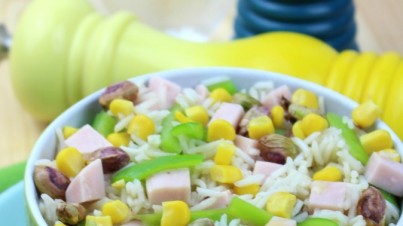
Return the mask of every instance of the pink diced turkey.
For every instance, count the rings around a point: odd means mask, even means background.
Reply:
[[[191,190],[191,186],[189,169],[186,168],[182,169],[172,170],[161,172],[150,177],[146,181],[146,189],[148,198],[151,203],[159,205],[163,202],[166,201],[181,200],[185,202],[189,203]]]
[[[275,216],[274,215],[271,219],[265,226],[296,226],[297,224],[295,220],[291,219],[284,218]]]
[[[246,152],[247,152],[248,149],[253,148],[257,148],[258,144],[258,141],[250,138],[239,135],[236,135],[235,141],[234,142],[237,147],[242,150]]]
[[[366,166],[365,175],[366,178],[369,183],[383,189],[388,192],[397,196],[402,197],[403,195],[403,188],[402,184],[403,180],[403,164],[399,163],[393,161],[383,157],[377,153],[373,153],[370,158]]]
[[[175,100],[176,96],[180,93],[181,89],[181,87],[175,83],[160,77],[151,77],[148,82],[148,86],[151,91],[156,93],[158,97],[157,101],[159,102],[153,107],[156,109],[165,109],[171,107]]]
[[[280,168],[284,166],[283,165],[271,162],[261,161],[257,160],[259,161],[256,161],[253,171],[254,176],[255,175],[257,174],[261,174],[265,175],[264,181],[274,172]]]
[[[240,121],[244,114],[244,111],[242,106],[238,104],[228,103],[222,103],[218,110],[217,110],[213,116],[210,121],[211,122],[217,119],[222,119],[227,121],[236,129],[238,125],[239,121]]]
[[[89,125],[87,125],[89,124],[85,125],[67,139],[65,140],[65,144],[70,147],[73,147],[80,151],[83,154],[88,154],[100,148],[114,146],[98,132]]]
[[[311,192],[308,203],[309,210],[320,209],[326,209],[338,211],[344,212],[343,206],[346,197],[347,187],[346,183],[342,182],[315,181],[313,181],[311,185]]]
[[[69,203],[80,203],[97,200],[105,197],[105,189],[103,171],[102,167],[102,163],[100,159],[98,159],[92,162],[79,172],[79,174],[74,178],[72,180],[66,191],[66,201]]]
[[[284,85],[283,85],[279,87],[270,92],[263,100],[262,103],[266,108],[270,110],[273,107],[280,104],[281,98],[283,97],[289,100],[291,100],[291,92],[288,86]]]

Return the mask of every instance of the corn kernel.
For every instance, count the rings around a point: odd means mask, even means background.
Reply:
[[[283,108],[281,106],[277,105],[271,109],[271,114],[274,126],[276,127],[274,128],[279,128],[283,125],[285,112]]]
[[[114,116],[118,116],[120,114],[126,116],[134,112],[134,109],[133,102],[123,99],[115,99],[110,103],[109,108],[109,109]]]
[[[226,90],[223,88],[217,88],[212,91],[209,96],[212,100],[220,102],[230,102],[232,101],[232,97],[230,93]]]
[[[190,210],[186,202],[180,201],[165,201],[167,202],[162,202],[162,209],[163,207],[161,222],[161,226],[185,226],[189,224],[190,220]]]
[[[360,138],[361,143],[369,155],[373,153],[374,152],[380,151],[384,149],[389,149],[393,147],[393,142],[391,136],[388,131],[380,129],[381,130],[376,130],[371,132],[367,134],[362,135]]]
[[[318,105],[318,100],[315,94],[307,90],[303,89],[299,88],[301,89],[297,89],[293,94],[291,100],[292,103],[314,109],[318,109],[319,103]]]
[[[63,149],[57,154],[56,159],[56,165],[59,170],[64,174],[69,177],[73,177],[77,175],[84,167],[85,165],[85,161],[81,153],[76,149],[71,147],[68,147]]]
[[[129,134],[125,132],[120,132],[122,133],[112,133],[107,136],[107,140],[114,146],[117,147],[124,146],[128,146],[128,145],[130,141],[130,136]]]
[[[156,130],[155,125],[152,119],[145,115],[136,115],[130,122],[128,126],[128,132],[129,134],[133,134],[138,137],[146,141],[148,136],[154,134]]]
[[[208,122],[209,118],[208,112],[207,111],[204,107],[200,106],[194,106],[190,107],[185,110],[185,114],[192,120],[196,122],[199,122],[203,124],[203,126],[206,126]]]
[[[302,129],[301,125],[301,121],[297,121],[297,123],[296,121],[292,127],[292,132],[294,136],[300,138],[300,139],[304,139],[306,138]]]
[[[386,149],[382,150],[378,152],[381,156],[389,159],[396,162],[400,163],[401,161],[400,154],[394,149]]]
[[[247,127],[248,133],[250,138],[255,139],[259,139],[264,136],[270,134],[272,134],[274,131],[274,127],[271,119],[267,116],[259,116],[261,117],[256,117],[250,120]]]
[[[121,223],[127,219],[128,217],[130,212],[129,208],[126,204],[119,200],[113,200],[115,201],[110,201],[105,203],[102,207],[102,214],[111,217],[113,224],[117,224]]]
[[[372,125],[381,114],[381,110],[373,101],[369,100],[356,107],[352,112],[352,119],[355,124],[359,127],[362,128],[366,128]]]
[[[112,218],[109,216],[95,216],[87,215],[86,218],[85,222],[85,226],[113,226],[112,222]]]
[[[233,183],[241,179],[242,179],[242,174],[241,170],[236,167],[229,165],[214,165],[210,170],[210,175],[213,180],[222,183]]]
[[[113,183],[112,186],[114,188],[119,190],[124,188],[126,184],[124,180],[125,179],[120,179],[122,180],[119,180]]]
[[[258,184],[252,184],[247,186],[241,187],[234,186],[233,190],[235,194],[240,195],[248,194],[252,194],[254,196],[258,193],[260,189],[260,185]]]
[[[230,165],[232,161],[232,158],[234,154],[235,150],[235,146],[232,144],[225,142],[221,142],[218,146],[214,158],[214,162],[219,165]]]
[[[193,122],[192,121],[192,120],[184,115],[181,111],[175,111],[175,119],[181,123]]]
[[[54,225],[55,226],[67,226],[65,224],[59,221],[56,221]]]
[[[236,136],[236,134],[235,130],[231,124],[227,121],[222,119],[218,119],[211,122],[208,127],[207,137],[207,141],[210,142],[222,139],[234,141]]]
[[[292,194],[285,192],[277,192],[270,196],[267,202],[266,209],[269,212],[276,216],[286,218],[290,218],[294,207],[296,203],[296,196]]]
[[[331,181],[335,182],[340,181],[342,181],[343,177],[342,172],[337,167],[333,166],[328,166],[316,172],[313,176],[313,180]]]
[[[304,136],[308,136],[315,132],[322,131],[328,128],[328,123],[326,119],[319,115],[314,113],[310,113],[304,117],[301,121],[301,127],[304,134]]]
[[[68,138],[75,133],[78,129],[73,127],[68,126],[64,126],[66,127],[63,127],[63,135],[64,139],[67,139]]]

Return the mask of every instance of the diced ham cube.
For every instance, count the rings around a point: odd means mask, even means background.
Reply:
[[[254,175],[258,174],[262,174],[265,175],[264,181],[274,172],[280,168],[284,166],[283,165],[271,162],[261,161],[256,161],[253,172]]]
[[[65,140],[65,144],[70,147],[73,147],[80,151],[83,154],[88,154],[100,148],[109,147],[114,146],[98,132],[89,125],[87,125],[89,124],[85,125],[67,139]]]
[[[79,173],[71,182],[66,191],[66,201],[69,203],[80,203],[97,200],[105,197],[106,193],[105,192],[104,178],[103,174],[102,163],[100,159],[98,159],[92,162],[79,172]]]
[[[181,91],[181,87],[175,83],[160,77],[151,77],[148,82],[148,86],[151,91],[156,93],[158,97],[158,103],[153,107],[158,110],[162,109],[166,109],[172,106],[176,97],[180,92]]]
[[[240,135],[236,135],[235,141],[234,142],[237,147],[242,150],[248,153],[250,152],[248,151],[252,148],[256,149],[258,146],[258,141],[253,139],[248,138]]]
[[[207,209],[219,209],[226,208],[229,203],[231,200],[233,196],[233,195],[229,190],[225,190],[227,191],[223,191],[218,197],[217,195],[217,200],[209,206],[205,208]]]
[[[346,183],[342,182],[313,181],[311,187],[311,193],[309,199],[308,206],[310,210],[319,209],[326,209],[344,212],[343,205],[346,197],[347,187]]]
[[[282,217],[273,216],[271,219],[265,226],[296,226],[297,224],[295,220],[291,219],[282,218]]]
[[[395,162],[383,157],[377,153],[373,153],[370,158],[367,164],[365,172],[365,177],[369,183],[383,189],[388,192],[397,196],[402,197],[403,195],[403,188],[402,184],[403,180],[403,164]]]
[[[279,105],[282,98],[283,97],[289,100],[291,100],[291,92],[288,86],[284,85],[283,85],[279,87],[270,92],[263,100],[262,103],[267,109],[271,110],[271,108],[277,105]]]
[[[161,172],[152,176],[146,180],[146,189],[149,201],[153,204],[159,205],[163,202],[166,201],[181,200],[185,202],[189,203],[191,191],[191,186],[189,169],[185,168],[185,169],[172,170]]]
[[[236,129],[238,125],[239,121],[240,121],[244,114],[244,110],[242,106],[238,104],[228,103],[222,103],[218,110],[217,110],[213,116],[210,121],[211,122],[217,119],[222,119],[227,121]]]

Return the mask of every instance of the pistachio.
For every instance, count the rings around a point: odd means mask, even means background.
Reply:
[[[102,162],[103,169],[104,173],[112,173],[122,168],[128,164],[130,160],[130,158],[128,154],[121,149],[117,147],[105,147],[97,150],[90,154],[89,161],[93,161],[99,158]]]
[[[320,110],[316,109],[314,109],[299,105],[295,104],[290,104],[288,110],[289,114],[294,118],[298,120],[301,120],[305,116],[310,113],[315,113],[321,115],[322,115],[322,112]]]
[[[48,166],[36,166],[34,172],[34,182],[37,188],[40,193],[44,193],[48,195],[54,199],[65,199],[65,192],[67,188],[70,183],[70,179],[56,169]]]
[[[188,226],[214,226],[214,221],[210,220],[212,219],[204,218],[200,218],[202,219],[198,219],[190,223]]]
[[[244,93],[237,93],[233,95],[233,103],[241,105],[244,109],[246,111],[247,111],[254,106],[261,106],[261,105],[260,101],[259,101],[248,94]]]
[[[294,158],[299,152],[297,148],[291,139],[285,136],[277,134],[272,134],[261,137],[258,142],[258,147],[260,151],[260,156],[266,161],[282,164],[286,163],[286,157],[290,157]]]
[[[366,226],[381,226],[385,225],[386,206],[386,202],[382,195],[380,191],[373,187],[369,187],[362,193],[357,205],[357,213],[363,216],[366,222]]]
[[[280,102],[280,106],[283,107],[287,112],[288,110],[288,109],[291,103],[290,100],[289,101],[286,97],[282,96],[281,97]]]
[[[250,120],[256,117],[262,116],[264,115],[268,115],[269,111],[265,107],[259,106],[255,106],[251,108],[250,108],[244,115],[240,121],[239,126],[240,126],[240,130],[239,133],[242,134],[246,134],[247,132],[247,127]]]
[[[68,203],[62,202],[57,204],[56,214],[59,221],[66,224],[71,225],[75,225],[77,224],[85,218],[86,214],[86,210],[82,205],[74,203]]]
[[[135,102],[137,98],[138,94],[138,88],[135,84],[128,81],[124,81],[119,83],[111,85],[112,86],[107,87],[103,94],[99,97],[99,104],[105,108],[108,108],[110,103],[113,100],[119,98],[129,100],[133,102]]]

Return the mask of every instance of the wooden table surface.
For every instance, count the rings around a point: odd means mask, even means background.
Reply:
[[[13,92],[10,79],[9,68],[9,61],[0,62],[0,167],[5,166],[22,161],[28,158],[31,149],[35,141],[46,126],[46,124],[35,121],[22,107],[17,100]],[[380,53],[388,51],[396,51],[403,55],[403,15],[400,10],[403,9],[403,0],[367,0],[363,1],[356,1],[356,20],[359,26],[357,39],[362,51],[374,51]],[[10,31],[13,32],[21,12],[30,0],[0,0],[0,23],[5,23]],[[231,29],[231,15],[230,19],[221,26],[221,30],[217,31],[217,37],[224,37]]]

